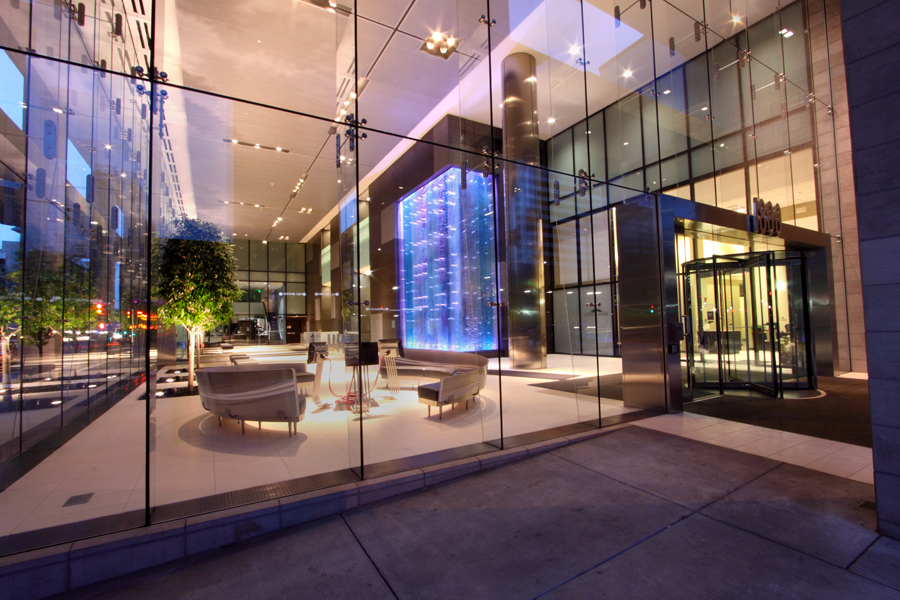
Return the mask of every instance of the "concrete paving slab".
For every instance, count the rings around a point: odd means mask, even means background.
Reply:
[[[390,499],[345,514],[348,524],[399,598],[451,598],[534,597],[686,516],[688,510],[553,456],[545,454],[399,498]]]
[[[884,537],[880,537],[851,567],[850,571],[897,590],[900,590],[900,541]]]
[[[639,545],[561,586],[542,598],[555,600],[602,599],[672,599],[695,600],[699,598],[803,598],[819,600],[858,598],[869,600],[898,599],[900,594],[894,590],[804,554],[699,514],[695,514]]]
[[[779,463],[765,458],[641,427],[628,427],[602,437],[554,450],[552,454],[650,493],[663,497],[693,510],[697,510],[776,467]]]
[[[196,600],[218,600],[238,598],[356,598],[389,599],[394,597],[353,536],[340,516],[334,516],[301,526],[294,530],[261,537],[254,541],[208,554],[191,557],[168,566],[105,582],[67,594],[66,599],[131,600],[185,599]]]
[[[709,516],[844,568],[848,567],[877,537],[875,511],[859,507],[862,501],[874,501],[874,486],[792,465],[784,464],[707,507],[701,512]]]

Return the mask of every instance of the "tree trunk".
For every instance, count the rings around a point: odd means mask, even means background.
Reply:
[[[2,362],[2,386],[5,388],[9,378],[10,365],[9,344],[9,338],[5,335],[0,335],[0,353],[2,353],[2,358],[0,358],[0,362]]]
[[[190,330],[188,331],[189,345],[189,372],[188,389],[190,394],[193,394],[194,388],[194,378],[195,366],[194,361],[195,351],[196,335],[194,331]]]

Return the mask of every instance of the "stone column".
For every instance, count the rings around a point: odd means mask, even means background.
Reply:
[[[539,145],[535,57],[525,53],[513,53],[502,61],[503,133],[503,156],[506,160],[503,165],[506,238],[507,288],[502,296],[507,303],[509,320],[509,352],[512,368],[523,369],[546,368],[546,319],[544,307],[543,229],[543,213],[547,205],[546,189],[539,166]]]
[[[897,24],[900,20],[900,5],[896,2],[846,2],[842,4],[843,44],[846,70],[853,169],[855,174],[855,192],[865,317],[875,480],[879,533],[900,540],[900,402],[896,391],[900,388],[900,269],[896,264],[900,253],[900,204],[896,201],[900,188],[897,161],[900,156],[900,122],[897,118],[897,98],[900,64],[897,60],[898,49]]]

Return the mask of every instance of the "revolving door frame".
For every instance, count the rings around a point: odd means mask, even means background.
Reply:
[[[799,261],[799,277],[803,322],[802,333],[795,338],[804,341],[806,362],[805,374],[795,379],[806,379],[808,389],[816,389],[816,368],[813,347],[807,260],[804,251],[775,251],[771,250],[728,255],[716,255],[683,263],[681,289],[685,304],[682,318],[686,351],[686,387],[691,390],[708,389],[718,389],[719,394],[725,394],[725,390],[748,388],[770,396],[783,398],[785,389],[784,366],[785,355],[781,347],[782,332],[775,326],[780,322],[776,267],[788,265],[790,261]],[[715,333],[716,337],[717,385],[698,383],[695,370],[697,353],[703,357],[698,340],[701,323],[694,323],[694,303],[702,300],[701,289],[692,290],[691,277],[700,275],[702,269],[713,278]],[[734,314],[734,307],[724,310],[728,286],[724,281],[725,276],[738,269],[742,270],[742,276],[750,273],[750,283],[741,283],[745,300],[744,313],[748,360],[748,370],[746,379],[733,378],[730,354],[740,354],[731,352],[733,326],[727,327],[726,316]],[[763,384],[753,380],[749,356],[751,351],[758,356],[760,352],[759,343],[766,354]],[[757,292],[769,298],[765,305],[767,338],[761,341],[756,336],[760,333],[756,313],[758,301]],[[765,289],[757,289],[751,269],[762,269]],[[752,311],[753,325],[747,324],[748,314]],[[704,307],[700,304],[697,314],[701,316]]]

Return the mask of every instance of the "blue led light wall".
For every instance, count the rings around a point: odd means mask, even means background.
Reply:
[[[466,189],[461,189],[462,173],[459,167],[450,167],[398,202],[397,234],[402,244],[400,258],[401,321],[404,343],[407,347],[464,351],[497,349],[496,310],[487,304],[496,299],[495,270],[495,239],[491,177],[486,178],[480,173],[468,173]]]

